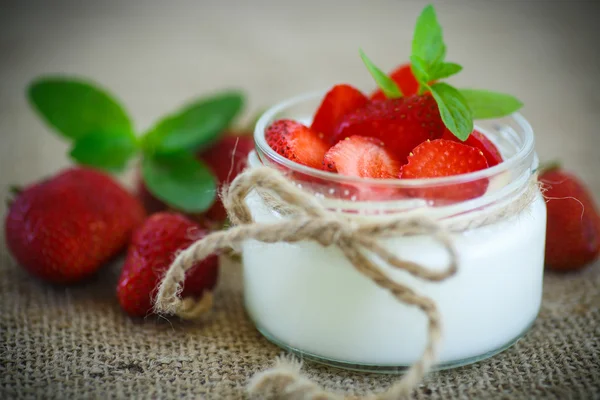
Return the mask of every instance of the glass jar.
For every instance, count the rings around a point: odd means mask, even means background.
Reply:
[[[315,242],[283,243],[268,244],[249,241],[242,245],[245,305],[248,313],[261,333],[272,342],[307,359],[349,369],[391,373],[401,371],[419,359],[426,343],[427,320],[420,310],[400,303],[389,293],[355,270],[335,246],[324,247]],[[458,257],[458,272],[443,282],[424,281],[381,263],[380,267],[387,275],[435,301],[441,314],[443,335],[439,350],[437,368],[448,368],[467,364],[486,358],[507,348],[523,336],[536,318],[541,304],[546,218],[545,202],[538,190],[536,198],[521,211],[486,225],[452,234]],[[276,119],[289,118],[308,124],[325,93],[302,96],[277,105],[265,113],[256,125],[255,135],[256,149],[249,157],[249,167],[267,165],[282,171],[298,186],[312,194],[332,213],[343,213],[349,217],[378,220],[399,216],[421,216],[447,222],[477,218],[514,202],[526,191],[537,168],[533,130],[520,114],[500,119],[482,121],[476,128],[487,135],[499,148],[505,161],[494,167],[464,175],[422,180],[380,180],[349,177],[309,168],[282,157],[268,146],[264,137],[265,128]],[[436,270],[445,269],[450,259],[445,248],[430,236],[418,235],[386,239],[381,244],[398,256]],[[255,221],[268,223],[285,218],[264,202],[261,196],[252,193],[246,200]]]

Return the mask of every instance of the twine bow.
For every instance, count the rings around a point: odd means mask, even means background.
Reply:
[[[409,287],[390,279],[366,253],[371,253],[390,266],[407,272],[414,276],[428,281],[439,282],[455,274],[457,269],[457,253],[451,239],[450,230],[435,221],[420,217],[411,219],[394,217],[382,222],[360,222],[326,210],[314,197],[298,188],[277,171],[268,167],[252,168],[239,175],[222,194],[222,199],[234,228],[210,234],[179,253],[160,284],[154,307],[156,312],[175,314],[186,319],[193,319],[210,308],[211,298],[205,295],[198,303],[192,299],[180,299],[181,284],[184,280],[185,274],[196,262],[224,249],[236,248],[245,241],[254,240],[266,243],[288,242],[293,243],[312,239],[324,246],[337,246],[356,270],[382,288],[389,291],[399,302],[419,308],[428,318],[427,343],[421,357],[402,378],[385,392],[370,398],[381,399],[396,399],[409,394],[411,389],[421,380],[435,361],[442,334],[440,316],[435,303],[427,297],[418,294]],[[311,381],[299,375],[299,371],[286,363],[255,376],[249,388],[251,393],[261,395],[272,394],[281,399],[339,399],[338,395],[327,392]],[[379,244],[380,239],[414,234],[424,234],[434,237],[448,252],[450,263],[445,269],[437,271],[430,270],[416,263],[400,258]],[[291,215],[274,223],[260,223],[254,222],[245,200],[252,189],[269,198],[269,203]],[[534,190],[528,190],[519,203],[520,210],[533,199]],[[506,216],[507,212],[514,214],[516,210],[513,204],[512,209],[500,211],[494,214],[494,219]],[[478,221],[482,224],[489,222],[488,218]]]

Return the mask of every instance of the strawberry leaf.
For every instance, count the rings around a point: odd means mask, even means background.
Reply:
[[[207,146],[218,138],[219,134],[225,130],[240,111],[243,105],[244,99],[242,93],[235,91],[222,93],[196,101],[182,110],[162,120],[143,137],[143,146],[146,152],[161,154],[174,154],[186,150],[194,151]]]
[[[190,153],[185,152],[169,156],[145,156],[142,163],[142,174],[146,185],[152,194],[169,205],[179,210],[192,213],[205,211],[213,204],[216,194],[216,183],[213,175],[206,165],[199,161]]]
[[[78,163],[106,170],[110,172],[120,172],[127,166],[127,162],[134,156],[137,151],[137,139],[132,133],[115,131],[116,132],[96,132],[90,133],[76,140],[70,152],[70,156]]]
[[[472,113],[467,102],[458,90],[445,83],[437,83],[428,87],[437,102],[438,108],[443,121],[447,129],[451,131],[454,135],[462,141],[466,140],[473,130],[473,122]]]
[[[513,96],[507,94],[482,90],[464,89],[460,89],[460,93],[466,100],[473,114],[473,119],[484,119],[497,118],[509,115],[519,110],[523,105],[523,103]]]
[[[412,49],[411,56],[415,56],[423,60],[426,67],[426,71],[435,64],[443,61],[446,53],[446,47],[443,40],[442,29],[438,22],[433,5],[427,5],[423,10],[417,20],[415,27],[412,44]]]
[[[379,87],[387,98],[399,98],[404,97],[402,93],[396,82],[392,80],[389,76],[384,73],[376,66],[372,62],[366,55],[362,50],[359,50],[360,55],[365,65]]]
[[[78,139],[91,132],[107,131],[132,132],[133,128],[131,122],[122,106],[107,92],[91,83],[80,80],[58,77],[46,77],[35,80],[28,88],[28,98],[31,104],[48,124],[65,137],[73,139]]]

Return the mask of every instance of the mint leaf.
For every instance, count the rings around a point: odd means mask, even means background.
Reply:
[[[473,114],[473,119],[486,119],[502,117],[509,115],[519,110],[523,105],[523,103],[513,96],[507,94],[482,90],[464,89],[460,89],[460,92],[467,102]]]
[[[50,126],[67,138],[76,139],[92,132],[109,131],[132,132],[132,124],[122,106],[104,90],[90,83],[79,80],[57,77],[38,78],[28,87],[28,99],[32,105]]]
[[[216,194],[216,186],[215,179],[207,166],[199,161],[191,154],[184,152],[169,157],[151,156],[145,156],[142,163],[142,174],[146,185],[152,194],[164,202],[181,211],[192,213],[205,211],[213,204]]]
[[[411,69],[417,80],[421,85],[427,85],[430,80],[429,71],[429,67],[421,57],[414,55],[410,56],[411,65]]]
[[[411,55],[418,57],[424,62],[427,67],[426,72],[433,65],[443,61],[446,53],[446,47],[443,41],[442,28],[438,22],[433,5],[427,5],[423,10],[417,20],[415,27],[412,44],[412,50]]]
[[[460,72],[463,68],[460,64],[452,63],[441,62],[430,66],[429,71],[429,80],[434,81],[442,79],[447,78]]]
[[[136,138],[132,133],[115,131],[116,132],[92,132],[76,140],[70,152],[70,156],[78,163],[106,170],[112,172],[117,172],[121,171],[127,166],[127,162],[134,156],[137,150],[137,142]]]
[[[171,154],[180,152],[184,150],[196,150],[210,144],[229,126],[234,118],[241,110],[244,100],[242,93],[235,91],[222,93],[196,101],[175,114],[167,117],[161,121],[144,136],[143,141],[146,151],[162,154]]]
[[[360,48],[359,52],[362,59],[365,65],[379,87],[387,98],[401,98],[403,95],[401,91],[396,82],[391,79],[388,75],[382,72],[379,68],[375,66],[372,62]]]
[[[437,83],[428,87],[437,102],[439,111],[446,128],[452,132],[456,137],[463,141],[467,139],[470,134],[473,130],[473,120],[471,111],[465,99],[458,90],[445,83]]]

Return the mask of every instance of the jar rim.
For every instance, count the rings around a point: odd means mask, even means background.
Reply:
[[[330,181],[343,184],[348,183],[396,187],[397,188],[425,187],[437,185],[452,185],[464,183],[491,177],[508,171],[530,156],[534,151],[535,142],[533,128],[522,114],[514,113],[509,116],[523,131],[524,141],[513,155],[494,166],[481,170],[464,174],[445,177],[410,179],[386,179],[366,178],[343,175],[302,165],[284,157],[271,148],[266,141],[264,133],[267,127],[274,119],[277,114],[297,104],[323,97],[328,90],[322,90],[316,92],[306,93],[289,99],[279,103],[270,108],[260,117],[255,126],[254,135],[255,146],[259,149],[258,154],[260,159],[263,153],[272,160],[292,171]]]

